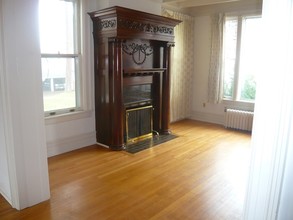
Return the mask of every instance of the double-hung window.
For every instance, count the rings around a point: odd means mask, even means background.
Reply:
[[[75,111],[80,108],[80,64],[80,35],[79,20],[80,16],[79,7],[79,0],[39,0],[39,19],[40,39],[41,53],[42,75],[43,99],[45,115],[52,115]]]
[[[260,16],[227,16],[225,19],[224,29],[223,50],[223,62],[222,69],[224,85],[223,86],[223,99],[226,100],[250,102],[254,102],[256,89],[256,77],[258,70],[258,62],[259,58],[258,53],[259,39],[261,27],[261,20]]]

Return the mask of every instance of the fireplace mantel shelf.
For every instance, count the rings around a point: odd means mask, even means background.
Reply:
[[[167,69],[165,68],[152,68],[148,69],[127,69],[123,70],[123,75],[126,76],[136,76],[147,75],[151,75],[155,73],[162,73]]]

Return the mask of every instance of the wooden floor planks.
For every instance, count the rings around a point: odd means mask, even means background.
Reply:
[[[170,141],[135,154],[131,154],[124,152],[114,152],[99,146],[91,146],[75,151],[49,158],[49,169],[51,193],[51,199],[38,205],[19,211],[12,209],[0,196],[0,219],[91,219],[128,219],[132,220],[153,219],[180,219],[217,220],[221,219],[236,220],[241,218],[247,179],[250,151],[250,135],[246,133],[224,129],[222,126],[189,120],[184,120],[171,125],[172,132],[180,137]]]

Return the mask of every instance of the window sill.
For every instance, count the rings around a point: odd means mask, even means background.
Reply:
[[[91,117],[93,113],[93,111],[75,111],[77,112],[72,112],[58,115],[50,116],[46,116],[45,119],[45,125],[47,125],[61,123],[74,120],[78,120],[79,119]]]
[[[222,103],[228,108],[233,108],[252,111],[254,110],[254,102],[237,101],[229,100],[223,100]]]

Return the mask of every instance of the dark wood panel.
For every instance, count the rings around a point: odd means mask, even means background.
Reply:
[[[122,44],[121,40],[117,39],[112,39],[109,43],[110,50],[108,55],[113,59],[109,59],[109,91],[110,115],[111,133],[111,137],[109,141],[109,145],[112,150],[120,150],[125,147],[124,132],[124,120],[125,116],[123,104],[123,85],[122,64]]]
[[[124,77],[123,80],[123,85],[126,86],[137,85],[148,84],[152,84],[153,82],[153,77],[151,76],[135,76],[133,77]]]
[[[164,66],[166,70],[163,75],[162,88],[162,131],[160,131],[164,134],[170,133],[170,106],[171,90],[170,92],[171,86],[171,75],[170,77],[171,71],[171,51],[173,44],[167,44],[165,48],[164,49],[164,54],[165,56],[163,60],[164,60]]]

